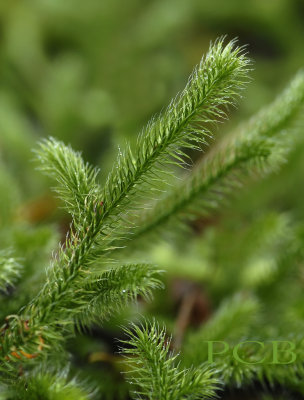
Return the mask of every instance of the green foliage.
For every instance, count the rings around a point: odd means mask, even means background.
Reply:
[[[225,301],[209,321],[197,331],[189,334],[185,343],[185,360],[188,365],[197,365],[207,361],[207,341],[223,341],[224,339],[228,342],[233,343],[237,342],[241,338],[247,336],[251,327],[257,319],[259,307],[258,303],[254,298],[246,298],[246,296],[239,295]]]
[[[147,299],[151,298],[153,289],[161,287],[161,283],[157,277],[157,272],[152,266],[141,264],[127,265],[106,271],[102,275],[91,280],[82,275],[83,281],[72,282],[68,288],[66,281],[62,283],[63,287],[54,290],[50,301],[50,288],[55,282],[49,282],[47,292],[46,285],[27,307],[21,316],[15,316],[13,322],[8,325],[9,332],[5,337],[2,343],[2,353],[9,362],[25,357],[34,358],[38,357],[37,348],[45,354],[53,344],[54,349],[63,340],[63,336],[70,334],[74,326],[88,326],[95,321],[99,322],[103,320],[135,300],[139,294]],[[21,347],[11,352],[12,343],[20,343]],[[11,369],[12,365],[5,363],[8,373]],[[60,332],[56,329],[59,323],[61,327]],[[47,347],[43,348],[46,340]]]
[[[19,265],[9,254],[1,253],[0,274],[1,301],[14,300],[0,315],[3,321],[0,333],[0,386],[5,400],[35,398],[57,399],[90,398],[92,391],[77,383],[68,373],[57,374],[70,363],[77,370],[79,349],[74,349],[74,359],[68,354],[67,341],[96,328],[116,325],[115,318],[137,300],[146,305],[153,292],[163,287],[159,275],[162,269],[144,261],[151,255],[141,252],[140,259],[124,260],[120,248],[133,249],[145,233],[166,227],[164,223],[179,220],[196,222],[215,210],[223,211],[223,200],[233,194],[235,199],[240,186],[251,183],[251,177],[263,177],[281,167],[295,144],[301,142],[298,135],[304,98],[304,76],[302,70],[277,100],[236,131],[226,135],[215,144],[191,171],[176,177],[178,167],[189,168],[194,154],[212,144],[215,124],[227,118],[228,108],[235,105],[248,79],[250,63],[243,50],[232,41],[225,45],[222,38],[211,45],[207,54],[192,74],[184,90],[174,98],[166,109],[151,120],[139,136],[134,148],[129,143],[119,155],[102,188],[97,180],[97,170],[84,161],[80,153],[55,138],[41,141],[36,154],[41,170],[57,182],[55,190],[70,215],[66,237],[50,260],[43,255],[56,235],[37,227],[31,231],[24,221],[17,230],[12,210],[10,230],[2,232],[26,258],[23,283],[19,278]],[[194,330],[187,327],[191,322],[190,304],[201,287],[192,283],[178,295],[181,308],[173,333],[180,328],[183,339],[180,357],[174,350],[175,343],[156,322],[133,325],[126,332],[128,339],[122,338],[126,359],[122,367],[113,354],[105,355],[104,349],[89,348],[92,356],[85,360],[86,364],[101,361],[110,363],[113,374],[125,369],[135,397],[154,400],[207,399],[217,396],[223,383],[227,387],[245,387],[257,381],[270,387],[278,384],[303,394],[303,366],[298,360],[289,371],[284,365],[274,369],[266,365],[239,365],[227,354],[213,365],[206,365],[206,350],[201,343],[207,340],[227,340],[232,346],[244,337],[271,339],[291,337],[299,346],[299,360],[302,356],[301,331],[304,312],[300,286],[297,282],[300,273],[297,269],[302,256],[303,232],[285,214],[277,212],[254,220],[248,234],[242,226],[234,226],[234,247],[231,243],[231,228],[225,220],[221,229],[215,226],[202,237],[210,251],[197,256],[208,265],[199,283],[208,283],[208,289],[217,310],[206,323]],[[242,353],[254,361],[262,355],[249,346]],[[287,287],[295,296],[286,296],[287,307],[276,301]],[[201,296],[198,301],[206,316],[208,307]],[[49,261],[44,279],[40,268]],[[4,291],[13,284],[17,286],[11,294]],[[41,257],[38,263],[35,255],[41,246]],[[41,365],[48,365],[44,372],[36,373]],[[265,306],[274,312],[266,318]],[[188,270],[188,261],[178,271]],[[169,321],[175,311],[171,310],[166,316]],[[161,303],[158,312],[167,312]],[[157,200],[151,201],[151,192]],[[187,242],[181,233],[181,241]]]
[[[178,361],[178,355],[174,355],[170,350],[171,339],[167,337],[165,330],[160,328],[154,322],[150,325],[145,323],[140,327],[134,325],[126,331],[129,337],[129,340],[122,342],[129,347],[124,350],[132,376],[130,379],[131,384],[135,386],[134,393],[135,398],[148,398],[152,400],[187,399],[206,399],[215,397],[215,391],[218,387],[219,383],[213,376],[213,371],[209,369],[189,369],[181,370]]]
[[[8,287],[13,285],[15,282],[20,276],[21,270],[21,266],[17,261],[16,259],[12,257],[9,251],[2,250],[1,252],[0,250],[0,290],[1,290],[5,291]]]
[[[211,46],[206,56],[192,74],[184,90],[173,100],[165,111],[157,117],[153,118],[139,136],[136,147],[133,152],[129,146],[124,152],[120,152],[117,161],[108,177],[102,196],[102,206],[103,220],[110,218],[118,214],[120,219],[124,211],[122,207],[125,201],[129,208],[132,204],[132,195],[138,191],[142,196],[143,183],[148,183],[148,189],[162,178],[158,177],[166,170],[165,164],[183,165],[187,158],[186,149],[200,149],[200,145],[206,143],[206,139],[211,135],[209,125],[218,121],[218,119],[226,117],[225,109],[229,106],[234,104],[239,95],[244,83],[248,70],[249,60],[242,53],[242,49],[234,47],[234,41],[225,46],[222,39]]]
[[[85,294],[81,296],[84,310],[81,315],[77,317],[81,324],[87,326],[95,320],[99,322],[108,317],[115,311],[118,311],[132,302],[135,302],[139,296],[148,301],[152,299],[152,291],[164,287],[158,277],[159,273],[153,266],[146,264],[129,264],[114,268],[104,272],[100,277],[85,285],[83,290]],[[81,290],[77,293],[81,294]]]
[[[82,228],[84,223],[83,219],[87,218],[87,203],[96,197],[98,193],[98,187],[96,180],[97,171],[92,168],[88,163],[85,164],[79,152],[73,151],[70,147],[66,146],[52,138],[41,143],[39,148],[36,152],[40,165],[40,169],[54,179],[57,183],[56,191],[59,197],[64,201],[66,209],[72,215],[75,228]]]
[[[201,161],[178,185],[150,208],[137,224],[136,236],[152,231],[173,218],[194,218],[198,215],[205,215],[219,208],[229,194],[240,187],[243,182],[247,182],[252,177],[262,177],[277,169],[285,161],[287,152],[294,145],[298,129],[292,129],[291,121],[293,117],[299,113],[303,105],[304,83],[304,72],[300,71],[285,90],[268,108],[264,108],[236,133],[231,135],[206,156]]]
[[[90,389],[86,389],[86,383],[77,381],[76,379],[69,379],[67,371],[64,371],[56,375],[51,375],[50,373],[37,370],[35,373],[27,377],[21,378],[16,386],[11,388],[7,392],[7,399],[12,400],[69,400],[79,399],[80,400],[87,400],[91,399],[95,392]]]

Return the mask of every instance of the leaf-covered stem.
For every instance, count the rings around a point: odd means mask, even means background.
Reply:
[[[1,251],[0,252],[0,290],[4,291],[5,292],[10,285],[11,287],[20,276],[21,268],[21,266],[15,258],[11,256],[11,251],[7,250],[3,250]]]
[[[228,136],[205,157],[201,161],[192,172],[185,177],[180,183],[139,217],[134,223],[136,227],[133,232],[132,239],[139,237],[146,233],[154,230],[168,221],[173,217],[184,216],[189,218],[193,212],[202,214],[218,207],[221,199],[226,197],[244,177],[257,172],[264,175],[276,169],[284,159],[284,155],[290,146],[290,138],[292,134],[290,123],[296,117],[304,103],[304,72],[300,71],[281,95],[267,108],[262,110],[237,132]],[[289,130],[284,133],[284,128]]]
[[[134,389],[134,398],[142,398],[152,400],[183,400],[190,399],[194,400],[203,399],[209,399],[215,397],[215,391],[218,387],[219,383],[215,377],[212,370],[207,368],[191,369],[182,370],[179,365],[178,360],[178,355],[174,354],[170,351],[170,338],[168,338],[164,329],[160,329],[154,321],[152,324],[145,323],[139,327],[134,325],[126,331],[130,339],[122,342],[126,347],[122,350],[126,358],[125,362],[129,365],[129,378]]]
[[[150,177],[152,172],[165,163],[180,163],[186,156],[184,152],[186,148],[199,148],[199,145],[206,142],[206,138],[211,135],[210,124],[226,116],[224,109],[233,104],[240,95],[240,91],[243,87],[248,73],[249,59],[242,53],[242,49],[235,47],[233,41],[224,46],[223,40],[219,40],[211,46],[209,51],[191,76],[186,87],[170,104],[166,110],[157,117],[153,118],[140,135],[134,152],[129,148],[123,153],[119,154],[118,160],[108,178],[102,195],[103,207],[103,222],[113,214],[121,214],[123,210],[124,199],[130,204],[130,197],[140,183],[144,183]]]

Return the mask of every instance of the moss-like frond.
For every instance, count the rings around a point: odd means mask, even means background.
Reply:
[[[299,120],[297,117],[304,103],[304,72],[300,71],[281,95],[270,105],[263,109],[237,132],[229,135],[216,145],[207,156],[203,158],[201,162],[172,189],[167,192],[160,200],[151,205],[146,212],[141,213],[139,217],[134,223],[136,227],[133,233],[133,239],[154,230],[175,218],[189,219],[194,216],[205,215],[219,208],[231,194],[237,190],[252,177],[262,177],[278,169],[285,160],[288,151],[296,142],[295,138],[302,125],[296,127],[290,122]]]
[[[214,397],[216,389],[219,387],[219,382],[214,378],[212,370],[207,368],[193,368],[182,370],[179,365],[178,359],[178,355],[172,353],[170,349],[170,338],[168,338],[164,329],[159,328],[155,322],[151,324],[145,323],[139,327],[135,325],[126,330],[129,337],[128,341],[123,341],[125,347],[122,352],[126,357],[125,361],[129,366],[128,376],[131,383],[134,388],[134,399],[145,398],[152,400],[184,400],[209,399]]]
[[[91,216],[89,211],[88,211],[93,201],[97,205],[99,189],[96,180],[98,170],[85,163],[80,153],[75,151],[69,146],[53,138],[50,138],[41,142],[39,148],[35,151],[37,159],[39,162],[39,169],[55,180],[57,184],[55,190],[60,198],[64,203],[66,208],[73,218],[74,225],[78,225],[83,226],[84,222]]]
[[[18,261],[13,257],[12,256],[11,251],[7,250],[4,250],[0,251],[0,290],[4,291],[4,292],[17,281],[20,276],[22,269],[22,268]]]

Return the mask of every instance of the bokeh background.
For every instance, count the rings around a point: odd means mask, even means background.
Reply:
[[[220,135],[234,128],[273,99],[304,64],[304,0],[299,0],[96,0],[0,0],[0,240],[3,247],[12,245],[24,261],[26,269],[23,285],[30,285],[31,272],[48,263],[51,253],[67,229],[69,222],[50,190],[51,182],[35,170],[32,151],[40,139],[51,135],[82,151],[84,158],[99,167],[101,184],[105,179],[119,150],[127,141],[134,142],[137,135],[153,114],[158,113],[185,84],[193,67],[217,37],[225,35],[230,39],[237,37],[240,45],[246,45],[253,62],[252,79],[237,110],[231,111],[231,121],[221,126]],[[203,322],[222,299],[255,279],[253,271],[271,271],[269,256],[280,247],[289,222],[301,220],[304,216],[303,192],[304,138],[292,152],[288,163],[279,173],[246,188],[221,214],[193,225],[193,239],[179,249],[165,242],[154,245],[146,257],[167,269],[167,290],[157,296],[149,312],[163,320],[174,332],[181,299],[186,292],[196,290],[198,295],[190,324],[194,326]],[[113,338],[121,336],[116,327],[124,321],[120,315],[116,320],[109,321],[103,331],[93,330],[89,339],[83,335],[70,345],[77,363],[99,382],[100,367],[110,380],[119,381],[114,354],[117,347]],[[118,397],[117,391],[125,392],[122,384],[105,391],[107,398]],[[214,264],[222,274],[208,285]],[[236,265],[245,266],[244,274],[237,279],[233,272]],[[264,231],[266,239],[271,231],[276,239],[270,246],[263,236]],[[13,299],[9,311],[15,311]],[[251,245],[240,251],[249,241]],[[259,248],[258,256],[251,256]],[[97,369],[95,362],[103,363]]]

